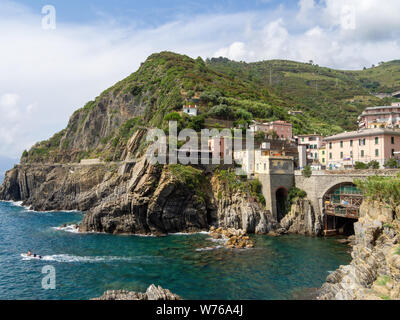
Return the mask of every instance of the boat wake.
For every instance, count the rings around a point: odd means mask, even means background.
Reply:
[[[50,255],[45,255],[40,258],[34,257],[29,257],[25,254],[21,254],[24,261],[30,260],[34,260],[49,261],[63,263],[103,263],[121,261],[140,261],[142,257],[130,257],[108,256],[78,256],[66,254]]]

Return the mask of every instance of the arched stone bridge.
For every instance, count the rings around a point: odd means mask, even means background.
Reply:
[[[334,187],[343,183],[354,183],[354,179],[365,179],[370,176],[376,175],[385,176],[395,176],[400,170],[389,170],[363,171],[350,170],[348,171],[313,171],[312,176],[309,178],[304,177],[300,171],[295,171],[295,183],[296,187],[307,192],[307,198],[311,201],[315,211],[318,215],[323,212],[323,197]]]

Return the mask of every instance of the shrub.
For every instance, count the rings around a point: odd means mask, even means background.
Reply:
[[[397,160],[393,158],[391,158],[387,160],[384,166],[386,168],[398,168]]]
[[[367,166],[367,168],[372,169],[379,169],[380,167],[380,166],[379,162],[374,160],[374,161],[369,162]]]
[[[364,180],[356,179],[355,183],[357,186],[362,191],[366,198],[384,203],[391,207],[394,210],[400,203],[400,176],[394,177],[372,176]]]
[[[356,162],[355,165],[355,169],[359,170],[363,170],[368,168],[367,164],[366,164],[362,162]]]
[[[310,178],[312,174],[312,171],[310,166],[308,164],[307,167],[306,165],[302,171],[302,175],[307,178]]]

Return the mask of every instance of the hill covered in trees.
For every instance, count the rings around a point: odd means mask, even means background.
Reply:
[[[288,120],[293,124],[295,134],[312,133],[316,132],[327,135],[347,130],[355,129],[357,116],[366,107],[390,102],[390,100],[383,101],[375,97],[370,93],[397,89],[400,85],[397,79],[400,75],[400,63],[396,62],[387,63],[374,68],[360,71],[343,71],[320,67],[313,64],[277,60],[252,63],[235,62],[224,58],[220,58],[203,61],[200,57],[196,59],[170,52],[161,52],[150,56],[135,72],[102,93],[72,115],[67,127],[46,141],[39,142],[22,156],[22,163],[39,162],[74,162],[86,157],[94,157],[109,161],[119,161],[129,139],[139,128],[157,127],[166,129],[169,120],[178,120],[180,128],[189,127],[199,131],[206,126],[220,128],[230,124],[236,126],[254,121]],[[199,116],[190,117],[181,113],[182,107],[184,103],[196,103],[199,107]],[[290,115],[289,110],[301,110],[304,114]]]

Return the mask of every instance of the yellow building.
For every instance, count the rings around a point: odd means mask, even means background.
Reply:
[[[327,161],[326,146],[324,145],[325,146],[321,146],[318,151],[319,161],[319,162],[322,166],[326,166],[327,165]]]

